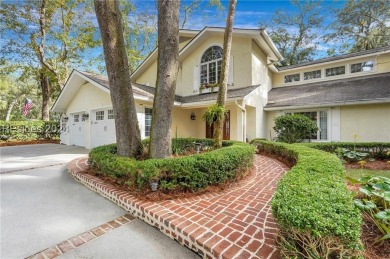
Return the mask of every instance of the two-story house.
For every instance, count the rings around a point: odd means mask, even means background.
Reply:
[[[315,139],[319,141],[350,141],[353,133],[360,134],[362,140],[373,141],[390,141],[390,47],[324,59],[304,64],[278,68],[273,64],[283,58],[265,31],[258,29],[234,29],[229,72],[227,110],[224,126],[224,139],[228,139],[244,141],[259,137],[271,139],[275,137],[273,126],[273,118],[281,114],[289,113],[304,112],[317,122],[320,129]],[[173,114],[172,135],[182,137],[212,137],[213,127],[208,125],[201,119],[208,106],[214,104],[217,96],[217,85],[220,77],[224,29],[207,27],[200,31],[180,30],[180,61]],[[89,148],[115,142],[115,128],[108,81],[106,77],[74,70],[52,108],[53,112],[63,112],[63,124],[68,127],[61,135],[61,143]],[[139,124],[142,138],[148,137],[150,133],[154,89],[157,76],[157,48],[143,62],[131,76]]]

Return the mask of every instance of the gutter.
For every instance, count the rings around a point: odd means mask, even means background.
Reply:
[[[390,98],[386,98],[386,99],[377,100],[365,101],[345,102],[335,103],[330,103],[315,105],[310,105],[290,106],[268,107],[264,107],[263,110],[266,111],[271,111],[290,110],[298,109],[313,108],[325,107],[342,106],[362,105],[375,104],[381,104],[390,103]]]
[[[236,106],[237,107],[242,110],[243,116],[243,122],[242,126],[243,134],[243,142],[246,142],[246,109],[242,106],[238,104],[237,100],[234,102]]]

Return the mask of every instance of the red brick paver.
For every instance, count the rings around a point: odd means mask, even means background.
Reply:
[[[127,193],[115,188],[114,186],[84,172],[88,167],[87,158],[81,158],[71,161],[68,165],[68,169],[72,177],[81,182],[88,187],[114,202],[145,222],[160,229],[163,233],[195,251],[205,258],[277,258],[278,254],[275,244],[277,226],[271,214],[270,202],[278,181],[288,169],[285,165],[273,159],[260,155],[256,155],[254,161],[254,173],[231,189],[216,193],[208,193],[193,197],[156,202],[142,201]],[[112,222],[108,222],[109,226],[102,226],[103,229],[120,225],[124,219],[120,218]],[[90,231],[95,234],[95,230]]]

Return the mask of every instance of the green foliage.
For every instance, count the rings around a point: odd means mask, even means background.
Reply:
[[[344,6],[334,12],[336,19],[330,26],[333,30],[326,37],[327,40],[338,44],[342,53],[346,51],[353,52],[376,48],[389,45],[390,39],[390,27],[386,23],[390,18],[390,6],[389,1],[376,1],[362,0],[358,1],[352,0],[348,0]]]
[[[316,254],[318,258],[337,258],[338,256],[353,257],[359,254],[363,247],[360,240],[360,235],[362,220],[361,215],[353,203],[351,195],[346,187],[344,169],[339,159],[334,155],[318,150],[295,144],[294,145],[264,141],[254,141],[260,152],[269,153],[296,162],[295,166],[282,177],[272,200],[272,211],[282,231],[282,239],[286,242],[281,246],[282,254],[288,254],[292,257],[301,256],[301,254]]]
[[[288,114],[286,115],[279,116],[274,119],[275,123],[274,129],[277,135],[277,141],[291,143],[301,142],[306,139],[310,139],[311,136],[317,132],[318,128],[315,122],[314,123],[311,119],[304,115],[298,114]]]
[[[360,161],[367,157],[369,154],[370,153],[363,152],[359,152],[354,150],[350,150],[345,148],[337,148],[335,151],[335,152],[338,156],[340,159],[344,159],[348,161]]]
[[[121,181],[139,190],[146,190],[150,181],[158,181],[160,189],[165,192],[180,191],[189,191],[194,192],[204,188],[210,185],[220,184],[238,178],[252,166],[254,147],[241,142],[227,141],[222,148],[208,152],[189,156],[167,159],[149,159],[141,161],[125,157],[120,157],[115,154],[115,145],[108,145],[95,148],[90,151],[89,158],[92,168],[99,174],[111,177]],[[194,142],[200,143],[211,144],[213,140],[203,139],[193,139],[173,139],[173,143],[183,150],[190,144]],[[148,145],[148,141],[144,141],[144,145]]]
[[[223,121],[226,111],[226,109],[222,106],[220,106],[216,104],[210,106],[202,117],[205,122],[209,125],[212,125],[215,121],[219,120]]]
[[[390,154],[386,154],[390,149],[390,142],[330,142],[326,143],[308,143],[300,144],[313,148],[336,154],[336,150],[339,148],[344,148],[355,151],[363,153],[369,153],[369,157],[377,159],[390,159]]]
[[[318,44],[317,40],[319,36],[318,32],[320,31],[322,21],[324,20],[324,11],[319,1],[300,1],[294,0],[290,2],[293,7],[288,10],[278,9],[273,15],[271,20],[265,23],[261,22],[260,27],[266,28],[269,33],[271,38],[284,58],[285,59],[276,64],[280,66],[292,65],[310,61],[312,61],[318,48]]]
[[[363,185],[359,190],[361,194],[365,197],[361,199],[355,199],[354,203],[356,207],[357,207],[365,213],[377,227],[383,236],[377,241],[381,241],[386,239],[390,239],[390,178],[383,177],[379,176],[373,177],[373,176],[361,177],[358,182]]]
[[[55,139],[59,138],[60,126],[58,122],[50,121],[12,121],[8,122],[4,121],[0,121],[0,132],[1,140],[6,141],[4,140],[11,141],[25,141],[43,139]]]

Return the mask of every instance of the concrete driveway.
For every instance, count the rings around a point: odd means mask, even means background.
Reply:
[[[36,145],[5,147],[0,148],[1,159],[0,170],[0,205],[1,217],[0,228],[1,232],[0,249],[0,258],[23,258],[27,257],[100,226],[126,214],[124,210],[72,179],[66,170],[66,163],[72,159],[88,154],[88,149],[52,144]],[[116,228],[79,246],[75,246],[69,251],[63,254],[63,258],[197,258],[198,256],[167,237],[156,229],[139,220],[133,220],[127,224]]]

